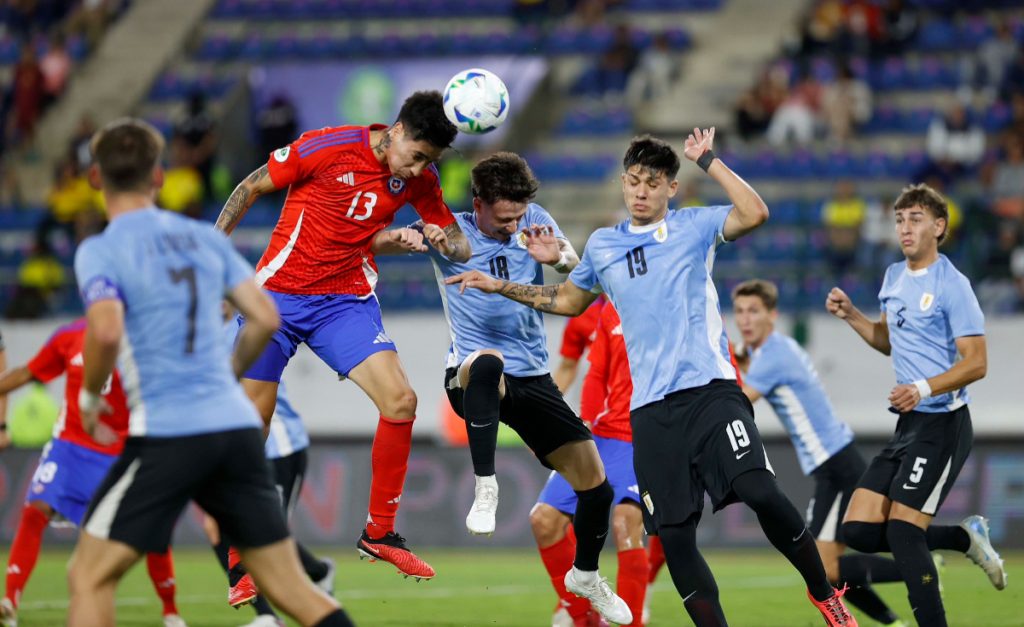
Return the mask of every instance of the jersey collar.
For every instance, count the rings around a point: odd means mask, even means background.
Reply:
[[[630,222],[627,222],[627,228],[630,233],[642,234],[654,231],[666,224],[666,219],[664,218],[660,221],[647,225],[637,226],[639,225],[634,225]]]

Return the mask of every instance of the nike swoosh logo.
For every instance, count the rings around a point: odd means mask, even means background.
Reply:
[[[903,489],[908,490],[914,490],[918,489],[918,486],[908,486],[907,484],[903,484]]]
[[[483,428],[491,426],[494,423],[489,423],[479,424],[474,422],[470,422],[470,426],[477,428]]]
[[[806,527],[805,529],[801,531],[802,532],[792,539],[793,542],[797,542],[807,531]]]
[[[687,601],[696,594],[696,590],[695,590],[682,599],[684,603]]]
[[[742,453],[736,455],[736,459],[739,460],[743,457],[751,452],[749,450]]]

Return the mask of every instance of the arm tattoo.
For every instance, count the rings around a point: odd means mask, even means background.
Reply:
[[[540,311],[560,314],[557,299],[563,285],[546,285],[542,286],[521,284],[504,281],[498,293],[510,299]]]
[[[457,222],[454,222],[443,229],[448,240],[450,251],[449,258],[454,261],[467,261],[471,255],[471,250],[467,239]]]
[[[242,183],[237,186],[228,199],[217,219],[215,226],[218,230],[228,233],[232,231],[259,194],[254,194],[250,188],[265,177],[269,176],[269,170],[267,164],[263,166],[249,175]]]

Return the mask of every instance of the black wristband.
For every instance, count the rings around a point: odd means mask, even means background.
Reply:
[[[715,154],[712,150],[708,149],[697,158],[696,163],[703,171],[707,172],[711,165],[713,160],[717,158]]]

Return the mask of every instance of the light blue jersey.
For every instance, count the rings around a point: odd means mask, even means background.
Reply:
[[[131,212],[115,218],[103,233],[86,239],[76,252],[75,271],[85,307],[109,298],[123,301],[125,312],[125,328],[118,365],[130,409],[129,433],[133,436],[177,437],[261,426],[260,418],[232,372],[228,347],[223,339],[222,298],[244,281],[252,280],[253,270],[232,247],[228,239],[207,223],[198,222],[170,212],[151,208]]]
[[[301,417],[288,400],[285,384],[281,381],[278,387],[276,407],[269,429],[265,445],[265,454],[268,459],[277,459],[285,457],[308,448],[309,444],[309,438]],[[225,324],[224,330],[227,346],[232,350],[240,328],[238,320],[231,320]]]
[[[886,315],[893,365],[898,385],[936,376],[949,370],[957,360],[956,338],[984,335],[984,316],[969,281],[945,256],[940,254],[938,260],[925,269],[909,270],[905,261],[892,264],[887,270],[879,295],[881,310]],[[926,399],[915,407],[915,411],[934,413],[952,411],[967,404],[969,399],[966,387]]]
[[[487,237],[478,229],[474,213],[460,213],[455,216],[474,252],[466,263],[452,262],[431,248],[430,255],[434,264],[452,337],[452,343],[447,358],[447,367],[456,367],[472,352],[482,349],[498,349],[504,356],[506,373],[513,376],[534,376],[549,373],[546,335],[541,312],[500,296],[471,289],[459,294],[459,285],[444,285],[443,279],[474,269],[515,283],[543,285],[542,265],[528,254],[523,233],[516,233],[506,243]],[[552,227],[557,238],[565,238],[554,220],[540,205],[530,203],[520,223],[524,226],[545,225]]]
[[[723,227],[732,206],[689,208],[669,211],[664,221],[643,227],[635,227],[627,220],[613,227],[599,229],[590,237],[580,264],[569,276],[569,280],[584,290],[606,293],[620,314],[634,388],[630,409],[635,409],[660,400],[672,392],[704,385],[715,379],[735,379],[735,372],[729,360],[728,341],[723,329],[718,297],[711,275],[717,247],[724,242]]]
[[[773,408],[792,440],[803,472],[809,474],[853,441],[853,433],[849,425],[837,417],[808,354],[791,338],[773,332],[752,354],[749,369],[744,378],[744,383],[761,393]]]

